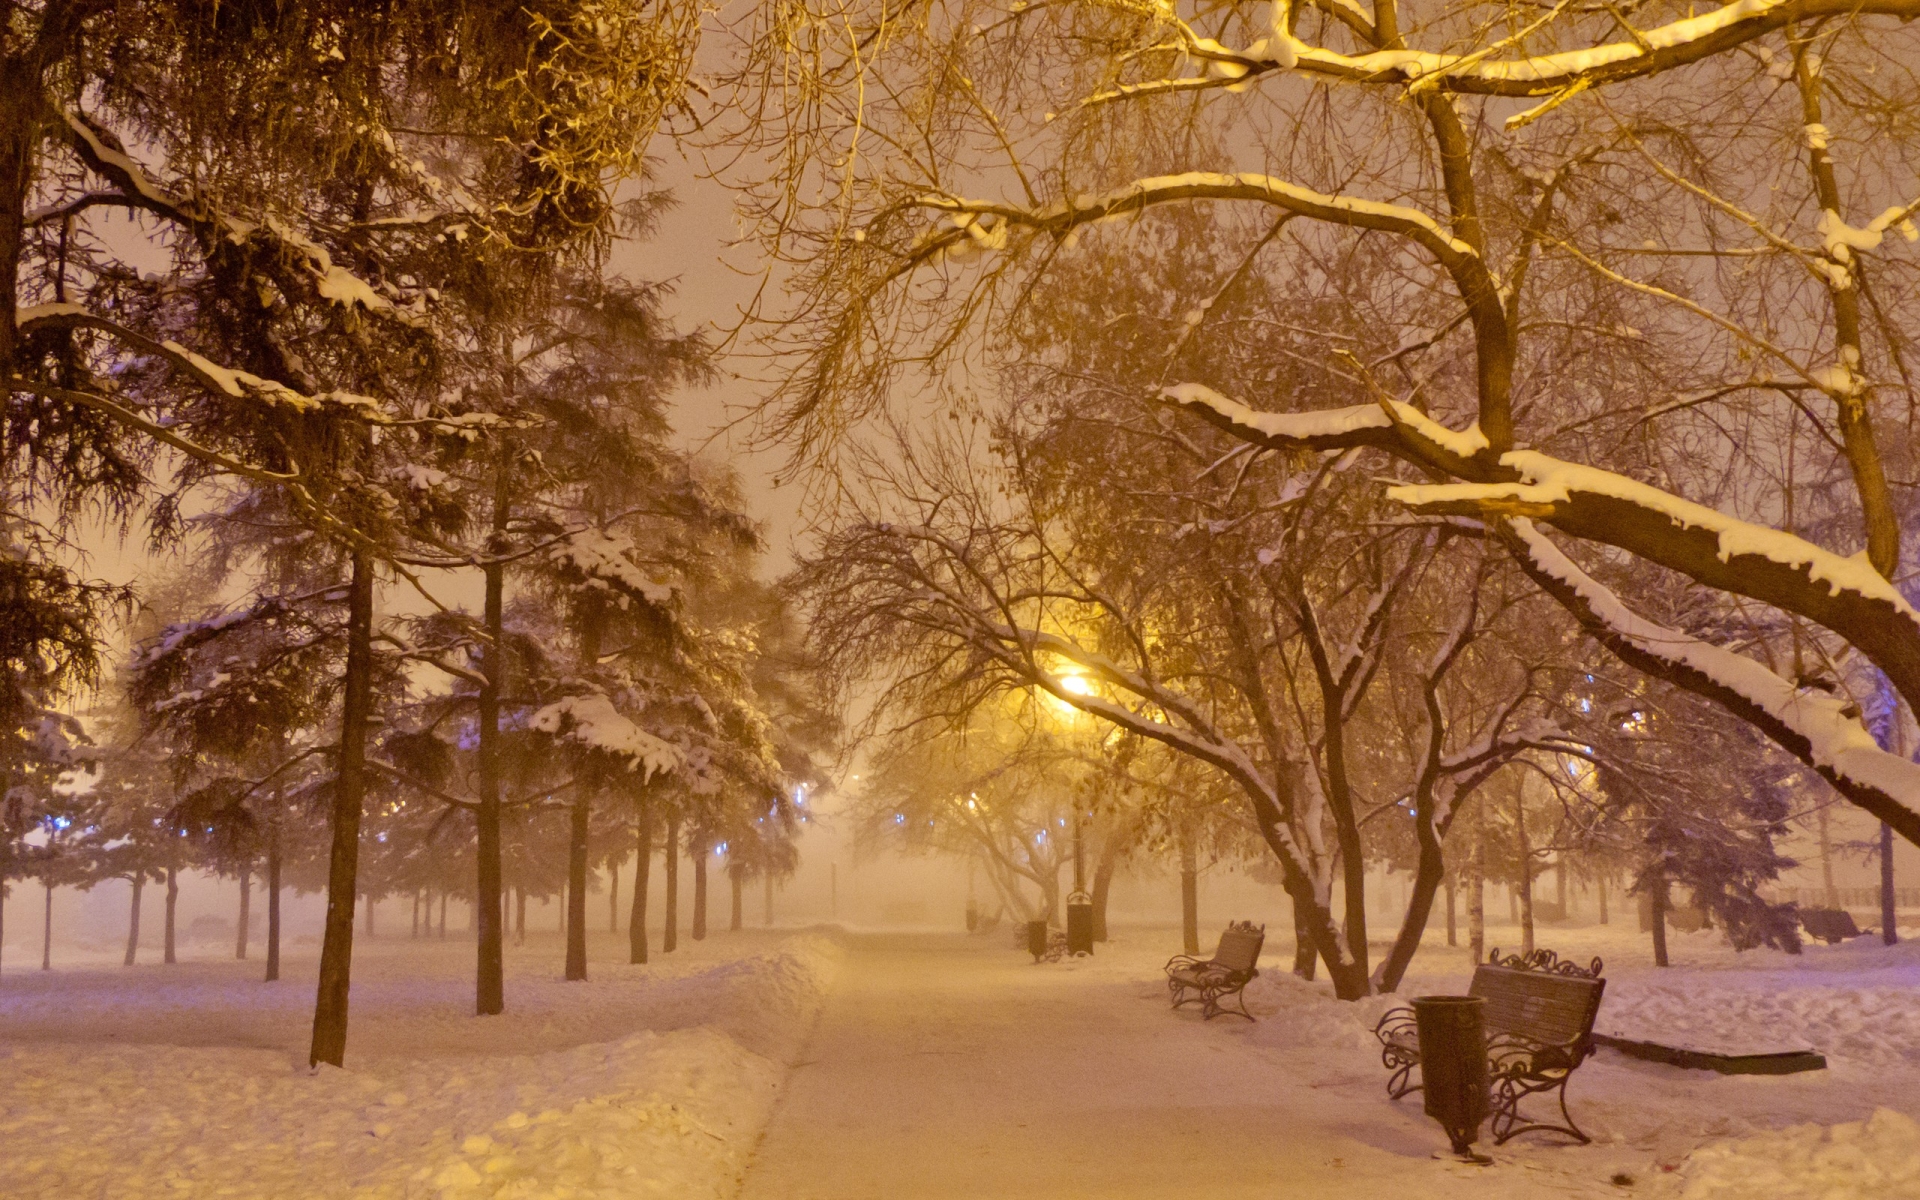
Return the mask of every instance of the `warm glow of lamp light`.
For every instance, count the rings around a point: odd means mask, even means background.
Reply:
[[[1090,695],[1093,690],[1092,685],[1082,676],[1073,675],[1064,677],[1061,682],[1062,688],[1068,692],[1078,695]]]

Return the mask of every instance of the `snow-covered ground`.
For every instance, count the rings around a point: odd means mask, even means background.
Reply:
[[[0,992],[0,1196],[57,1200],[90,1197],[395,1198],[731,1196],[791,1060],[832,978],[840,951],[823,935],[732,934],[716,936],[640,968],[620,963],[625,938],[596,940],[589,983],[559,980],[559,947],[551,934],[508,956],[508,1014],[484,1019],[472,1017],[472,943],[395,940],[363,943],[357,956],[347,1069],[307,1070],[305,1051],[314,963],[295,960],[280,984],[261,984],[258,961],[8,973]]]
[[[1920,1200],[1920,942],[1733,953],[1712,931],[1673,937],[1674,968],[1652,969],[1644,935],[1617,925],[1543,927],[1539,942],[1577,960],[1604,957],[1608,983],[1599,1028],[1627,1036],[1731,1050],[1818,1049],[1829,1069],[1785,1077],[1726,1077],[1599,1053],[1574,1076],[1569,1103],[1594,1146],[1528,1135],[1495,1150],[1496,1166],[1482,1170],[1430,1157],[1445,1141],[1414,1098],[1389,1102],[1371,1025],[1396,996],[1348,1004],[1286,972],[1290,948],[1277,937],[1249,994],[1258,1025],[1167,1011],[1158,968],[1178,939],[1167,927],[1126,927],[1093,959],[1032,968],[1006,934],[722,934],[641,968],[620,964],[621,942],[597,934],[591,983],[562,983],[552,934],[510,954],[508,1014],[471,1017],[471,942],[385,940],[362,946],[347,1070],[307,1071],[304,1057],[313,963],[298,959],[281,985],[259,984],[257,962],[203,961],[125,969],[110,963],[0,977],[0,1197],[414,1197],[713,1196],[786,1197],[1161,1195],[1198,1162],[1235,1164],[1214,1196],[1366,1194],[1506,1200],[1550,1194],[1659,1196],[1689,1200]],[[1462,990],[1471,964],[1432,938],[1401,995]]]

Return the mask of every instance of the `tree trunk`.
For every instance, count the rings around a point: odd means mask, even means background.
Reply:
[[[1486,819],[1486,800],[1478,798],[1474,801],[1474,835],[1468,862],[1467,900],[1469,944],[1473,963],[1477,965],[1485,959],[1485,869],[1487,824]]]
[[[176,914],[178,894],[177,867],[170,863],[167,868],[165,897],[163,959],[165,964],[176,964]]]
[[[693,867],[694,890],[691,935],[694,940],[704,940],[707,934],[708,883],[708,861],[710,850],[708,839],[704,835],[691,841],[689,849]]]
[[[590,797],[584,779],[576,791],[576,798],[570,809],[570,828],[566,922],[566,958],[564,978],[569,981],[585,981],[587,976],[586,923],[586,888],[588,868],[588,840],[590,816]]]
[[[30,191],[37,127],[46,102],[38,72],[28,63],[25,45],[19,53],[0,56],[0,93],[8,98],[0,107],[0,260],[8,265],[0,275],[0,375],[16,375],[16,310],[19,302],[18,285],[25,235],[25,206]]]
[[[247,953],[250,913],[251,871],[249,867],[243,866],[239,872],[239,902],[238,925],[236,935],[235,956],[236,960],[245,960]]]
[[[1180,848],[1180,879],[1182,914],[1182,935],[1184,954],[1193,955],[1199,954],[1199,944],[1197,910],[1197,874],[1195,854],[1190,841],[1183,838]]]
[[[268,917],[265,982],[278,981],[280,972],[281,926],[281,884],[282,860],[279,826],[277,820],[269,826],[268,856],[267,861]]]
[[[742,927],[742,911],[743,873],[740,867],[729,863],[728,872],[731,890],[731,900],[729,932],[738,932]]]
[[[1456,879],[1453,872],[1449,870],[1446,880],[1446,930],[1447,946],[1457,947],[1456,900]]]
[[[1524,801],[1524,786],[1515,788],[1515,825],[1518,860],[1518,914],[1521,926],[1522,956],[1532,955],[1535,945],[1532,888],[1533,871],[1531,847],[1525,824]]]
[[[1309,908],[1296,897],[1291,902],[1295,936],[1295,951],[1293,973],[1300,978],[1310,981],[1315,978],[1319,957],[1309,921]]]
[[[506,673],[503,610],[504,565],[498,558],[506,550],[510,479],[507,453],[503,447],[496,465],[492,536],[488,542],[489,560],[484,569],[484,621],[488,642],[484,655],[485,681],[479,689],[478,784],[476,885],[477,945],[475,1010],[478,1015],[496,1015],[504,1011],[503,939],[501,925],[502,899],[500,696]]]
[[[526,920],[527,894],[524,887],[515,888],[514,901],[515,905],[514,920],[516,945],[524,945],[526,932]]]
[[[770,871],[763,878],[763,926],[771,927],[773,920],[774,881]]]
[[[1665,968],[1669,966],[1666,932],[1666,916],[1669,906],[1668,887],[1663,868],[1655,867],[1650,888],[1651,932],[1656,967]]]
[[[618,887],[621,864],[617,861],[609,864],[609,932],[617,935],[620,930],[619,920]]]
[[[371,639],[374,566],[365,550],[352,553],[352,574],[349,592],[348,643],[337,776],[335,780],[327,907],[309,1063],[342,1066],[347,1035],[354,906],[357,890],[357,863],[365,786],[365,749],[371,714]]]
[[[570,811],[565,979],[569,981],[585,981],[587,977],[586,901],[591,807],[598,781],[592,766],[582,766]],[[597,598],[589,594],[578,609],[578,628],[580,663],[583,673],[589,674],[597,668],[600,659],[603,618]]]
[[[141,906],[144,878],[143,874],[137,873],[132,877],[132,892],[128,939],[123,961],[123,965],[129,967],[135,965],[140,929]]]
[[[370,891],[364,897],[366,909],[365,913],[366,935],[369,940],[373,940],[375,935],[375,898]]]
[[[630,964],[646,964],[648,960],[649,940],[647,925],[647,911],[653,841],[653,815],[651,805],[643,795],[635,797],[636,867],[629,919]]]
[[[1106,853],[1103,846],[1103,852],[1096,865],[1091,893],[1092,919],[1092,937],[1095,942],[1102,943],[1109,941],[1107,912],[1111,883],[1117,866],[1117,856]]]
[[[1840,906],[1834,875],[1828,809],[1824,805],[1817,810],[1817,832],[1824,891],[1824,907],[1837,910]]]
[[[1596,880],[1596,894],[1599,924],[1604,925],[1609,924],[1607,881],[1607,876],[1603,872]]]
[[[1898,940],[1896,895],[1895,886],[1893,829],[1883,822],[1880,827],[1879,849],[1880,869],[1880,900],[1883,944],[1894,945]]]
[[[51,962],[50,955],[52,923],[52,913],[53,885],[44,884],[43,952],[42,971],[50,971]]]
[[[1375,973],[1375,990],[1384,993],[1395,992],[1418,947],[1431,915],[1433,900],[1444,879],[1445,869],[1441,843],[1429,811],[1416,814],[1416,835],[1418,846],[1418,863],[1404,918],[1393,945]]]
[[[663,854],[665,873],[664,926],[663,931],[662,952],[673,953],[677,948],[678,887],[679,815],[674,813],[668,816]]]
[[[437,930],[437,937],[443,941],[447,935],[447,928],[446,924],[447,918],[448,892],[444,889],[440,892],[439,899]]]

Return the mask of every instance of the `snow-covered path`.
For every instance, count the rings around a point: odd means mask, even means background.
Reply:
[[[1326,1062],[1262,1045],[1246,1022],[1169,1011],[1163,991],[1139,971],[1139,952],[1036,968],[1000,937],[870,935],[851,939],[847,959],[747,1176],[743,1200],[877,1200],[967,1198],[1367,1196],[1375,1186],[1424,1197],[1488,1196],[1486,1173],[1430,1157],[1443,1140],[1414,1103],[1389,1106],[1365,1061]],[[1578,1179],[1541,1166],[1515,1164],[1502,1181],[1574,1195],[1619,1194],[1584,1160]]]

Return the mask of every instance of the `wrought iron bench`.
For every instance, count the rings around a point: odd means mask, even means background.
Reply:
[[[1223,933],[1212,958],[1203,960],[1193,956],[1179,955],[1169,960],[1165,968],[1173,1008],[1199,1000],[1206,1020],[1226,1012],[1255,1020],[1244,1007],[1243,988],[1259,975],[1256,966],[1264,941],[1264,925],[1256,927],[1250,921],[1232,922]],[[1226,1007],[1221,1001],[1234,1000],[1235,1007]]]
[[[1842,909],[1802,908],[1797,911],[1802,926],[1810,938],[1818,938],[1831,945],[1863,934],[1856,924],[1850,912]]]
[[[1593,1050],[1593,1027],[1605,986],[1599,957],[1583,968],[1544,949],[1527,956],[1500,956],[1496,948],[1476,970],[1468,994],[1486,999],[1485,1016],[1491,1084],[1491,1126],[1496,1145],[1527,1131],[1561,1132],[1586,1145],[1591,1140],[1572,1121],[1564,1096],[1567,1080]],[[1394,1100],[1420,1088],[1411,1075],[1421,1062],[1413,1009],[1397,1008],[1384,1014],[1375,1029],[1382,1046],[1382,1063],[1392,1071],[1386,1088]],[[1565,1124],[1529,1120],[1519,1112],[1519,1103],[1529,1095],[1554,1091]]]

